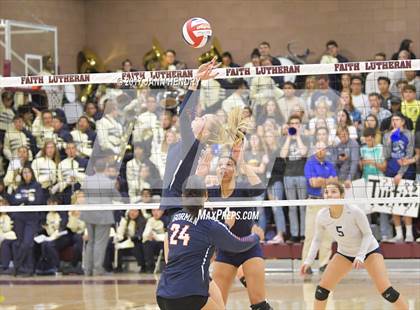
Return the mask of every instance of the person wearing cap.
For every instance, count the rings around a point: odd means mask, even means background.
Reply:
[[[398,185],[402,179],[414,180],[415,176],[415,171],[413,166],[410,161],[414,153],[414,137],[412,132],[405,127],[405,120],[403,116],[400,112],[395,112],[391,118],[391,130],[385,134],[383,139],[384,151],[384,157],[387,162],[385,176],[393,178],[395,185]],[[396,232],[396,236],[388,241],[390,242],[402,242],[403,238],[400,215],[393,215],[392,217]],[[413,242],[412,223],[412,218],[403,216],[406,228],[406,242]]]
[[[396,113],[400,113],[404,119],[406,128],[410,130],[414,129],[412,120],[408,118],[401,114],[401,101],[398,97],[394,97],[392,98],[391,99],[391,111],[393,114]],[[390,130],[391,124],[392,114],[391,116],[385,119],[381,122],[380,127],[381,132],[386,132]]]

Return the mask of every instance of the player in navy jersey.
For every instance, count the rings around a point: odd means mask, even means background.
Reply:
[[[307,257],[301,267],[301,275],[304,275],[315,258],[318,251],[323,230],[327,230],[334,238],[337,242],[338,246],[337,252],[329,263],[316,289],[314,305],[314,309],[325,309],[330,291],[350,272],[352,268],[359,269],[364,266],[374,282],[377,289],[387,301],[393,303],[396,309],[409,309],[401,294],[392,287],[388,277],[386,267],[378,243],[373,235],[367,218],[363,211],[357,206],[345,205],[332,205],[322,209],[318,212],[316,220],[316,231]],[[344,198],[345,191],[343,186],[337,182],[331,182],[326,185],[324,189],[324,198],[329,199],[337,199]]]
[[[160,207],[164,210],[168,210],[165,215],[169,217],[176,212],[181,204],[182,185],[189,176],[194,174],[197,165],[197,161],[206,144],[224,142],[226,138],[225,130],[216,115],[208,114],[196,118],[195,112],[199,94],[193,91],[197,89],[197,83],[193,83],[186,94],[179,108],[180,121],[180,141],[171,145],[168,151],[163,181],[163,185],[162,198]],[[207,80],[215,77],[217,73],[211,72],[220,65],[216,63],[216,57],[213,60],[200,66],[195,76],[197,80]]]
[[[262,250],[260,244],[257,244],[247,251],[240,253],[236,253],[222,249],[218,249],[216,259],[214,266],[213,279],[220,289],[223,299],[226,304],[230,288],[235,278],[239,267],[242,266],[243,272],[246,280],[248,296],[253,310],[265,310],[272,309],[266,300],[265,287],[265,268]],[[238,139],[232,150],[223,151],[218,161],[216,172],[220,186],[212,187],[208,188],[209,201],[229,201],[250,199],[250,206],[252,206],[253,198],[262,194],[265,190],[258,176],[251,167],[244,162],[242,149],[244,143],[240,142],[243,138],[238,135]],[[232,233],[240,237],[248,235],[256,225],[254,219],[244,219],[238,218],[235,222],[231,229]],[[254,207],[248,208],[231,208],[231,211],[238,212],[243,215],[255,211]],[[246,180],[242,182],[237,182],[238,168],[242,174],[246,176]],[[199,164],[209,164],[204,162]],[[236,127],[229,124],[232,128]]]
[[[204,180],[199,176],[194,175],[188,178],[184,187],[182,200],[183,204],[183,209],[174,214],[168,228],[168,236],[164,243],[166,247],[165,256],[167,263],[159,282],[157,290],[157,301],[161,310],[206,309],[224,309],[224,302],[219,303],[209,296],[209,269],[210,261],[216,247],[222,250],[228,250],[235,253],[247,251],[259,243],[260,237],[256,234],[263,235],[262,229],[254,228],[253,233],[240,238],[232,234],[226,226],[217,220],[200,218],[200,211],[203,207],[207,196]]]

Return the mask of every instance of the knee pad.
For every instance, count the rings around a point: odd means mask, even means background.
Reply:
[[[251,305],[251,309],[254,310],[273,310],[273,309],[267,301],[263,301],[263,302],[257,304]]]
[[[315,299],[322,301],[327,299],[329,295],[330,291],[318,285],[316,289],[315,295]]]
[[[400,295],[401,294],[397,291],[391,286],[383,292],[382,295],[386,300],[392,303],[395,303],[398,299]]]

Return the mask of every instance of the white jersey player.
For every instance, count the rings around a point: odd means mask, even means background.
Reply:
[[[315,296],[314,309],[325,309],[327,304],[327,299],[330,292],[352,268],[358,269],[365,267],[375,284],[377,289],[387,301],[393,303],[396,309],[408,309],[407,304],[398,291],[392,287],[388,277],[383,257],[380,251],[379,245],[372,233],[366,215],[357,206],[341,205],[331,205],[328,207],[320,210],[316,219],[316,231],[308,255],[301,268],[301,274],[304,275],[306,271],[313,262],[318,251],[323,230],[327,230],[336,241],[338,245],[337,252],[329,263],[316,289]],[[337,199],[344,198],[344,188],[339,182],[332,182],[327,184],[324,190],[324,199]]]

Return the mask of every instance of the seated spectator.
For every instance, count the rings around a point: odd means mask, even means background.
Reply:
[[[205,113],[213,113],[222,107],[222,103],[227,97],[228,93],[221,85],[218,80],[212,79],[208,79],[210,80],[205,80],[201,81],[201,86],[199,94],[199,102]]]
[[[273,79],[269,76],[258,76],[252,78],[250,86],[250,98],[253,104],[258,105],[263,105],[266,101],[267,98],[274,98],[278,100],[283,96],[283,92]],[[261,56],[261,66],[271,66],[272,64],[271,59],[266,56]]]
[[[406,85],[403,91],[403,95],[404,101],[402,102],[401,109],[401,113],[412,121],[414,125],[420,115],[420,100],[416,100],[416,89],[414,85]],[[416,129],[414,126],[414,130]]]
[[[336,41],[332,40],[329,40],[326,44],[326,54],[322,56],[320,63],[322,64],[331,63],[344,63],[349,61],[347,58],[339,54],[339,47]],[[338,90],[340,85],[339,81],[340,79],[340,75],[330,75],[330,80],[332,88]]]
[[[350,88],[351,82],[351,75],[347,73],[345,73],[341,75],[340,80],[340,90],[339,88],[340,93],[343,92],[351,93],[351,86]]]
[[[391,86],[391,92],[393,92],[396,96],[398,92],[398,81],[403,80],[405,80],[405,76],[404,71],[393,71],[391,72],[390,73],[390,79],[393,83]],[[398,60],[407,60],[411,59],[410,57],[410,53],[406,50],[401,50],[398,54]]]
[[[354,126],[358,129],[362,122],[362,117],[361,112],[354,107],[351,94],[352,93],[344,91],[340,93],[338,108],[339,109],[343,109],[347,111],[349,113]]]
[[[360,166],[362,170],[362,177],[366,180],[368,180],[369,176],[383,176],[386,169],[386,162],[384,156],[383,145],[376,143],[376,133],[375,129],[371,128],[366,128],[363,133],[363,137],[366,144],[360,148]],[[392,228],[390,224],[390,218],[389,214],[384,213],[380,213],[379,215],[381,238],[382,242],[387,240],[392,237]]]
[[[410,160],[413,156],[414,152],[414,138],[412,132],[406,129],[405,125],[405,121],[401,113],[393,113],[391,121],[391,131],[386,133],[385,134],[383,139],[384,151],[384,156],[387,161],[387,167],[385,172],[385,176],[394,178],[395,185],[398,185],[402,179],[414,180],[415,176],[415,172]],[[393,242],[399,242],[403,241],[403,238],[400,215],[393,215],[392,217],[396,232],[396,236],[388,241]],[[412,217],[403,217],[406,228],[406,242],[413,242],[414,239],[412,229]]]
[[[335,161],[335,168],[339,181],[344,183],[345,188],[350,188],[352,184],[351,181],[358,178],[358,168],[360,156],[359,151],[359,145],[354,139],[350,139],[348,127],[342,126],[337,128],[337,136],[340,141],[333,150]]]
[[[22,146],[17,149],[17,156],[11,161],[9,163],[8,169],[3,181],[5,186],[9,194],[17,189],[18,186],[21,182],[21,177],[20,177],[22,170],[25,165],[30,165],[29,156],[29,152],[27,148]]]
[[[305,111],[305,115],[308,115],[307,111],[306,113],[306,108],[304,104],[301,100],[300,98],[295,95],[296,91],[296,87],[294,83],[290,82],[285,82],[283,87],[284,97],[283,97],[278,101],[278,105],[281,113],[285,120],[289,119],[295,107],[298,106],[304,111]]]
[[[392,93],[397,97],[401,99],[401,102],[404,98],[403,93],[404,92],[404,88],[408,85],[408,81],[404,79],[399,79],[393,86]]]
[[[353,124],[349,113],[347,110],[343,109],[344,110],[339,110],[337,113],[337,119],[336,124],[337,122],[337,127],[347,127],[349,132],[349,135],[350,139],[357,140],[358,136],[357,130],[356,128]],[[335,144],[339,144],[339,140],[335,139]]]
[[[368,98],[369,100],[370,110],[369,114],[375,115],[378,120],[379,123],[383,123],[381,122],[386,119],[392,115],[390,111],[381,107],[380,98],[379,94],[375,93],[370,93]]]
[[[335,121],[330,112],[329,107],[330,106],[329,101],[327,97],[320,97],[317,102],[315,113],[315,115],[309,122],[309,130],[313,135],[315,132],[315,130],[317,126],[318,121],[324,121],[330,132],[330,133],[334,131],[335,129]]]
[[[266,177],[266,165],[263,159],[264,154],[265,156],[265,151],[263,143],[261,138],[256,134],[252,134],[249,141],[249,148],[245,151],[244,156],[244,160],[258,176],[263,184]]]
[[[36,179],[41,185],[44,191],[44,194],[47,200],[49,196],[49,190],[56,184],[57,180],[57,166],[60,162],[60,158],[55,144],[52,140],[47,140],[44,145],[40,153],[40,156],[33,160],[31,165]]]
[[[108,99],[105,104],[104,117],[96,122],[97,134],[98,141],[99,145],[101,151],[110,150],[116,155],[120,153],[122,144],[122,140],[123,128],[121,124],[116,119],[119,113],[116,101],[112,99]],[[133,136],[134,138],[134,131]]]
[[[233,108],[238,107],[243,108],[248,105],[248,94],[249,94],[247,85],[245,81],[245,80],[236,78],[238,79],[234,79],[232,83],[234,84],[233,89],[233,93],[222,102],[222,109],[227,113],[229,113]]]
[[[239,65],[233,62],[233,58],[230,52],[225,52],[221,55],[222,61],[222,67],[226,68],[227,67],[240,67]]]
[[[307,76],[305,79],[305,87],[300,97],[301,99],[304,103],[306,109],[304,109],[308,112],[307,117],[311,117],[313,116],[313,112],[311,104],[312,100],[312,97],[315,92],[317,88],[317,80],[315,76]]]
[[[53,192],[59,192],[62,203],[66,205],[71,203],[71,196],[76,190],[80,190],[82,184],[85,177],[85,171],[88,164],[88,160],[82,157],[77,156],[77,151],[75,143],[71,142],[67,144],[65,152],[67,157],[61,161],[58,165],[57,177],[58,181],[54,188]]]
[[[78,121],[75,129],[70,132],[72,139],[76,145],[78,153],[82,157],[89,157],[92,155],[94,142],[96,138],[96,132],[91,129],[89,119],[85,116],[81,116]]]
[[[140,268],[140,272],[145,272],[146,268],[144,254],[142,239],[147,220],[143,216],[142,212],[139,210],[133,209],[127,211],[124,217],[123,216],[117,226],[116,235],[116,242],[114,246],[118,249],[117,267],[117,271],[122,271],[122,258],[125,256],[135,256],[137,263]]]
[[[155,165],[158,170],[161,180],[163,177],[166,163],[167,159],[167,155],[170,145],[177,143],[179,139],[179,137],[178,133],[174,130],[166,130],[165,135],[160,147],[160,149],[156,152],[151,154],[150,161]]]
[[[353,105],[361,112],[363,120],[369,113],[369,109],[370,111],[368,96],[362,92],[363,86],[363,81],[362,77],[358,76],[353,76],[351,80],[351,93]]]
[[[288,133],[287,137],[282,137],[280,141],[281,148],[280,151],[280,157],[285,159],[284,183],[286,198],[290,200],[301,199],[307,199],[306,184],[306,180],[304,176],[304,170],[306,159],[308,156],[310,144],[309,138],[303,135],[301,125],[301,120],[295,116],[291,116],[288,121]],[[306,206],[289,206],[289,214],[291,238],[290,242],[298,242],[304,239],[305,225],[305,218]],[[299,208],[300,226],[299,223],[297,212]]]
[[[39,212],[17,212],[14,216],[14,230],[17,237],[17,241],[13,249],[13,253],[14,273],[30,276],[34,273],[35,265],[33,252],[34,242],[34,238],[40,227],[40,216]],[[30,166],[26,166],[22,168],[21,179],[21,183],[16,190],[9,197],[10,204],[15,206],[24,205],[42,205],[47,203],[44,195],[44,191],[39,183],[36,181],[34,172]]]
[[[9,127],[9,125],[11,125],[13,120],[15,116],[15,113],[13,109],[14,101],[14,94],[11,92],[5,91],[1,93],[0,108],[0,141],[3,141],[4,136]]]
[[[52,123],[53,119],[53,115],[51,111],[48,110],[41,112],[35,109],[32,109],[36,112],[36,117],[33,123],[31,132],[36,139],[38,149],[41,149],[43,147],[45,140],[54,140],[54,128]]]
[[[414,46],[414,42],[410,39],[404,39],[401,43],[399,48],[398,52],[397,52],[393,54],[391,59],[393,60],[397,60],[400,52],[403,51],[408,51],[409,53],[410,59],[416,59],[416,55],[413,52]]]
[[[66,155],[65,153],[66,145],[67,143],[72,141],[72,137],[65,124],[62,118],[57,115],[53,117],[52,124],[54,131],[53,138],[57,148],[60,154],[60,159],[64,159]]]
[[[398,98],[393,98],[391,101],[391,113],[393,114],[397,113],[401,114],[403,118],[405,123],[405,127],[409,130],[413,130],[414,126],[412,120],[401,113],[402,108],[401,106],[402,104],[400,99]],[[390,130],[392,125],[391,123],[392,115],[391,116],[381,122],[380,126],[380,130],[384,133]]]
[[[379,125],[378,120],[376,116],[372,114],[370,114],[365,118],[363,129],[365,130],[369,128],[373,129],[375,132],[375,143],[377,144],[381,144],[382,142],[382,134],[380,128],[379,130]],[[361,140],[362,143],[366,143],[364,139],[364,136],[362,136],[360,140]]]
[[[264,64],[262,59],[266,59],[270,62],[269,63],[276,66],[281,65],[281,63],[279,59],[271,55],[271,47],[269,43],[265,41],[259,44],[258,49],[261,59],[261,65],[266,65],[268,64]],[[275,83],[277,87],[282,88],[283,86],[284,81],[284,77],[282,76],[278,76],[274,77],[271,77],[272,79]]]
[[[391,82],[389,78],[385,76],[381,76],[377,79],[377,83],[380,97],[381,105],[382,108],[387,109],[391,111],[391,101],[396,99],[395,98],[399,99],[390,92],[390,88]]]
[[[99,111],[97,106],[95,103],[91,102],[87,102],[85,105],[85,107],[84,111],[85,115],[88,119],[90,123],[92,130],[95,130],[96,128],[96,121],[100,120],[102,117],[102,112]]]
[[[417,91],[416,92],[416,99],[420,99],[420,77],[416,76],[416,71],[404,71],[404,78],[408,83],[408,85],[410,85],[414,86]]]
[[[0,274],[12,274],[12,268],[11,268],[13,260],[13,248],[17,238],[16,234],[13,229],[13,222],[11,217],[5,212],[1,212],[0,215]],[[0,206],[8,205],[8,202],[1,198],[0,202]]]
[[[33,135],[29,131],[24,128],[24,124],[23,120],[21,116],[14,116],[12,124],[6,132],[4,139],[3,149],[3,153],[9,161],[13,161],[17,156],[17,152],[20,147],[26,147],[29,151],[29,157],[32,161],[33,156],[35,156],[37,151],[35,139]]]
[[[328,109],[334,112],[336,108],[338,103],[339,95],[334,89],[330,88],[330,83],[328,75],[320,75],[318,76],[317,77],[317,84],[318,88],[314,93],[311,98],[311,101],[310,110],[315,110],[317,106],[317,104],[322,101],[318,101],[322,97],[329,99],[327,100],[321,100],[328,102]]]
[[[155,256],[159,255],[160,252],[163,251],[163,243],[165,236],[164,224],[161,218],[163,214],[163,211],[158,209],[152,209],[152,217],[148,219],[145,227],[143,232],[142,239],[144,249],[144,253],[146,268],[146,273],[153,273],[155,269]]]
[[[133,66],[131,60],[127,58],[127,59],[123,60],[121,64],[121,68],[123,72],[133,72],[138,70],[134,69],[133,70]]]
[[[264,124],[267,119],[271,119],[275,121],[277,125],[277,126],[281,126],[284,122],[284,117],[281,112],[278,104],[274,98],[269,98],[263,106],[257,106],[256,108],[256,112],[257,116],[256,123],[257,125],[261,125]]]
[[[261,56],[258,50],[258,48],[255,48],[252,52],[250,56],[250,60],[252,60],[243,66],[248,68],[251,67],[256,67],[260,66],[260,56]],[[250,86],[251,80],[252,78],[245,78],[245,80]]]
[[[378,78],[387,76],[389,72],[383,71],[374,71],[376,72],[371,72],[366,75],[365,81],[365,85],[364,89],[366,94],[374,93],[378,93],[380,92],[377,81],[378,81]],[[386,57],[385,53],[379,52],[380,53],[376,53],[374,57],[374,61],[385,61]]]
[[[162,69],[165,70],[182,70],[187,69],[187,68],[186,64],[176,59],[176,53],[174,50],[170,49],[169,49],[164,52],[163,65]]]

